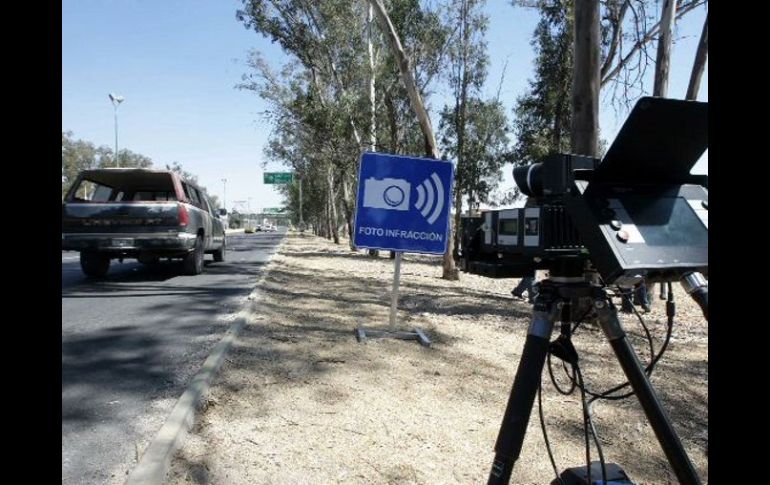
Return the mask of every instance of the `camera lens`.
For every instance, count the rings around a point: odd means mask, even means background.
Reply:
[[[533,196],[537,197],[543,195],[542,178],[542,163],[535,163],[530,165],[521,167],[515,167],[513,170],[513,174],[514,180],[522,193],[528,196]]]

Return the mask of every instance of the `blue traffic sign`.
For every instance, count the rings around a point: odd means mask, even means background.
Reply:
[[[451,162],[438,160],[377,153],[365,153],[361,156],[354,234],[354,245],[363,248],[435,254],[442,254],[446,252],[449,234],[449,219],[453,181],[453,166]]]

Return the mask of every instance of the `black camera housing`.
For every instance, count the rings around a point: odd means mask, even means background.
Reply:
[[[637,103],[603,160],[568,154],[551,155],[540,163],[514,169],[514,178],[521,191],[530,197],[526,208],[485,211],[479,217],[463,218],[461,245],[454,253],[462,270],[494,277],[530,277],[536,269],[552,270],[565,264],[576,267],[589,262],[605,283],[629,287],[644,278],[649,282],[674,281],[693,271],[708,274],[708,176],[690,175],[690,171],[707,147],[708,103],[646,97]]]

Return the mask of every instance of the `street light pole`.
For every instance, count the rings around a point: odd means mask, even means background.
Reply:
[[[116,167],[120,167],[119,159],[118,144],[118,124],[117,109],[120,104],[124,101],[124,97],[110,92],[109,97],[114,107],[114,113],[115,135],[115,157]]]
[[[224,178],[220,180],[222,180],[224,187],[223,193],[223,197],[224,203],[223,201],[223,206],[225,209],[225,211],[227,206],[226,201],[226,186],[227,180],[228,179]]]

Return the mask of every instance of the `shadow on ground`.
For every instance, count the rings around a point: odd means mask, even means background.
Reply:
[[[406,362],[405,367],[416,372],[418,381],[440,383],[447,401],[436,401],[435,408],[448,407],[461,400],[494,415],[495,427],[501,419],[518,364],[519,350],[491,344],[491,355],[465,350],[475,346],[438,324],[449,316],[461,325],[484,327],[516,337],[523,342],[531,316],[531,305],[507,295],[459,284],[433,283],[418,269],[402,281],[398,321],[404,325],[424,325],[435,345],[425,349],[412,342],[355,344],[354,326],[386,327],[391,281],[376,274],[383,267],[366,264],[373,259],[362,253],[350,253],[339,247],[305,250],[325,243],[311,240],[302,247],[289,247],[275,263],[261,288],[261,298],[251,306],[260,321],[246,325],[216,385],[223,405],[239,402],[247,415],[238,417],[252,423],[273,417],[281,411],[270,406],[276,394],[291,395],[314,385],[319,412],[337,404],[348,409],[360,405],[358,390],[329,388],[330,375],[353,373],[363,379],[376,379],[393,371],[393,362]],[[607,460],[619,463],[637,480],[650,484],[662,478],[675,481],[634,396],[622,402],[596,404],[595,416]],[[702,387],[707,383],[707,362],[672,350],[663,358],[652,380],[691,454],[701,453],[706,441],[702,431],[707,428],[707,399]],[[579,392],[564,398],[551,387],[547,372],[543,374],[546,421],[560,467],[579,466],[586,458],[581,451],[584,437]],[[595,390],[604,390],[624,379],[612,351],[598,328],[585,327],[578,345],[588,385]],[[182,456],[176,464],[194,480],[204,464]],[[525,444],[543,451],[536,406],[529,422],[538,428]],[[410,266],[440,267],[440,259],[418,258],[410,262]],[[196,432],[203,441],[211,440],[205,417]],[[306,264],[312,258],[331,262],[323,271]],[[362,264],[354,272],[333,263],[339,260]],[[634,336],[634,341],[645,357],[644,339]],[[561,364],[554,358],[554,363],[561,376]],[[489,441],[490,463],[494,441]],[[535,455],[547,461],[547,455],[539,452]],[[410,380],[400,374],[397,379]]]

